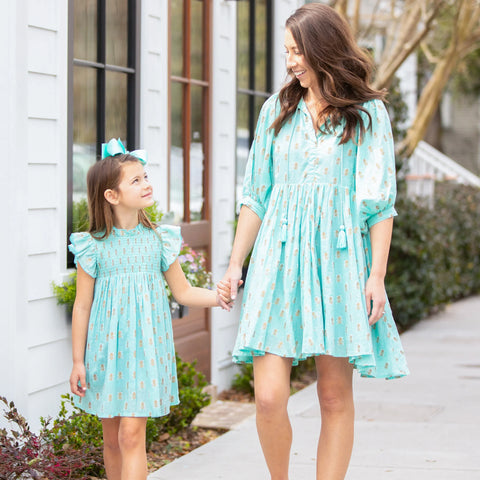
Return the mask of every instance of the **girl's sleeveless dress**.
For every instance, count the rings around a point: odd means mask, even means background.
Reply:
[[[168,414],[171,405],[179,404],[176,371],[176,364],[170,310],[162,271],[166,271],[177,257],[181,247],[180,227],[160,226],[154,231],[140,224],[132,230],[114,229],[105,240],[96,240],[88,233],[72,233],[69,248],[85,272],[95,279],[94,297],[89,320],[85,357],[87,389],[85,397],[75,397],[76,404],[85,411],[103,418],[119,416],[159,417]]]
[[[394,202],[396,193],[394,153],[390,122],[384,104],[379,100],[368,101],[362,105],[370,114],[372,125],[360,141],[357,128],[357,140],[339,145],[343,124],[329,133],[315,132],[311,117],[302,98],[293,115],[276,136],[270,126],[281,111],[275,94],[262,107],[247,166],[241,203],[254,211],[263,220],[252,254],[245,288],[239,330],[233,353],[234,362],[252,362],[252,356],[263,355],[267,352],[293,359],[294,365],[304,358],[323,354],[347,358],[363,376],[393,378],[408,374],[405,357],[388,301],[382,318],[372,328],[368,322],[364,287],[371,268],[371,249],[369,229],[376,223],[395,215]],[[368,115],[361,113],[367,127],[370,122]]]

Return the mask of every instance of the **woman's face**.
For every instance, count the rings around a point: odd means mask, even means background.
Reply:
[[[295,75],[300,82],[301,86],[305,88],[311,88],[317,86],[317,78],[314,71],[301,53],[289,29],[285,29],[285,44],[286,62],[287,70],[293,75]]]

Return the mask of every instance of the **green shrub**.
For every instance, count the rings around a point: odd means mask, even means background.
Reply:
[[[173,434],[184,428],[189,426],[195,417],[203,407],[210,403],[210,396],[202,390],[208,384],[204,375],[195,369],[196,361],[190,363],[182,361],[177,354],[176,359],[180,404],[171,407],[169,415],[155,419],[160,434],[165,433]]]
[[[75,299],[76,295],[76,284],[77,272],[75,271],[69,275],[68,280],[59,284],[52,282],[52,286],[53,292],[57,300],[57,305],[65,305],[69,313],[72,313]]]
[[[253,364],[239,364],[240,372],[235,375],[232,382],[232,387],[237,390],[243,392],[247,393],[253,396],[254,394],[254,385]]]
[[[435,188],[434,208],[430,209],[418,200],[407,199],[403,195],[398,198],[396,205],[399,215],[395,221],[386,281],[386,287],[396,322],[402,330],[420,320],[449,302],[480,292],[480,189],[447,182],[438,182]]]

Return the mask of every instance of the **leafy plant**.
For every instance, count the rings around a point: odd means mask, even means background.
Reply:
[[[176,359],[178,384],[179,388],[179,396],[180,404],[171,407],[169,415],[157,418],[156,423],[160,434],[165,433],[173,434],[190,425],[193,420],[202,408],[210,403],[210,395],[202,390],[208,384],[204,375],[195,369],[196,361],[191,363],[182,361],[177,354]]]
[[[232,382],[232,387],[237,390],[243,392],[248,393],[253,396],[254,394],[254,387],[253,364],[239,364],[240,372],[235,374],[234,378]]]
[[[72,231],[77,232],[88,231],[89,227],[89,216],[88,203],[86,198],[73,202],[72,209]]]
[[[101,471],[101,450],[96,447],[77,449],[64,440],[60,448],[51,441],[51,435],[49,421],[45,419],[42,424],[42,428],[38,434],[33,433],[25,419],[17,410],[13,402],[8,402],[5,397],[0,397],[0,402],[4,404],[4,416],[11,427],[8,431],[5,427],[0,429],[0,478],[8,480],[17,480],[29,478],[34,479],[47,479],[52,480],[86,478],[89,471]]]
[[[76,284],[77,272],[75,271],[69,275],[68,280],[59,284],[52,282],[52,286],[53,292],[57,300],[57,305],[65,305],[69,313],[72,313],[76,294]]]

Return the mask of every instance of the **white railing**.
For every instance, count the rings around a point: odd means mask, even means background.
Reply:
[[[465,168],[424,141],[420,141],[417,147],[408,162],[408,172],[405,177],[407,182],[407,195],[410,197],[424,197],[430,205],[433,201],[435,181],[449,180],[468,185],[471,185],[480,188],[480,178]]]

